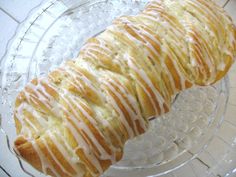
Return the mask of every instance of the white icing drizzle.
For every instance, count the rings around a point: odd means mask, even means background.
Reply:
[[[117,145],[118,144],[122,144],[121,138],[118,133],[119,132],[116,132],[114,128],[112,126],[110,122],[104,118],[103,117],[102,113],[97,113],[100,121],[101,121],[100,123],[102,124],[109,129],[109,130],[112,134],[113,135],[115,136],[118,141]],[[113,146],[113,143],[111,147],[115,152],[116,150],[120,151],[120,149],[116,147]]]
[[[132,107],[134,111],[133,111],[132,115],[137,117],[136,118],[135,120],[137,120],[141,123],[140,124],[144,131],[145,130],[147,129],[146,124],[146,123],[142,117],[139,106],[138,105],[136,98],[131,94],[129,92],[126,87],[125,87],[121,84],[119,84],[113,80],[111,79],[108,81],[113,83],[111,84],[113,84],[117,87],[118,87],[121,92],[125,95],[128,101],[129,105],[130,106]]]
[[[32,136],[31,130],[29,128],[26,124],[26,122],[24,120],[23,111],[24,103],[23,103],[19,106],[18,107],[16,111],[15,110],[15,115],[18,121],[20,121],[20,122],[22,126],[21,130],[19,134],[20,135],[28,135],[29,138],[33,137]]]
[[[39,90],[38,86],[35,86],[35,85],[31,83],[27,86],[30,87],[32,89],[37,96],[36,98],[36,96],[29,93],[25,90],[24,89],[24,93],[28,102],[30,103],[31,100],[34,104],[38,105],[38,102],[35,100],[39,100],[48,110],[54,110],[52,109],[53,107],[50,103],[47,97],[44,96],[47,95],[48,95],[44,89],[42,90],[41,91],[45,94],[40,93]],[[40,79],[38,82],[40,83],[37,85],[41,85],[40,81],[41,83]],[[54,114],[57,115],[57,114],[58,113]]]
[[[75,172],[77,172],[77,176],[80,175],[78,176],[83,176],[83,172],[82,174],[80,170],[79,172],[77,166],[75,163],[74,164],[71,158],[71,156],[63,146],[60,142],[59,144],[58,141],[54,134],[50,131],[47,131],[47,133],[49,136],[53,143],[59,151],[63,157],[64,157],[66,161]],[[57,133],[60,138],[61,135],[56,131],[55,130],[56,135]]]
[[[163,2],[159,0],[157,1],[155,1],[155,0],[151,2],[150,5],[152,7],[148,7],[148,9],[152,9],[150,8],[154,7],[164,11],[164,7],[160,5],[162,4],[160,3],[164,3]]]
[[[179,66],[176,60],[178,60],[176,54],[175,54],[170,51],[169,50],[169,55],[172,56],[171,59],[171,61],[175,70],[176,71],[178,76],[180,80],[181,88],[181,90],[183,90],[187,87],[185,85],[186,79],[186,78],[184,74],[181,70],[180,67],[182,66]]]
[[[161,69],[161,72],[165,72],[166,73],[168,77],[170,82],[171,82],[172,90],[173,90],[175,94],[176,92],[176,88],[174,82],[174,80],[171,74],[162,57],[160,53],[158,53],[154,47],[153,48],[152,44],[147,41],[143,44],[147,46],[147,48],[151,49],[151,50],[156,56],[155,55],[154,57],[150,52],[150,55],[152,55],[152,57],[156,58],[157,57],[161,63],[161,66],[165,69]],[[155,38],[151,34],[144,30],[140,27],[138,27],[131,22],[129,20],[125,19],[122,18],[122,21],[126,23],[127,23],[131,24],[128,26],[133,29],[136,33],[136,34],[140,34],[139,37],[140,37],[145,40],[145,39],[142,34],[142,33],[146,35],[147,36],[160,47],[160,45],[163,49],[163,45]],[[132,25],[136,26],[139,30],[139,31],[132,27]],[[161,49],[160,48],[161,52],[165,52]]]
[[[75,104],[88,120],[90,120],[90,121],[93,125],[95,128],[97,124],[95,120],[78,104],[75,102],[73,102],[73,98],[74,99],[76,99],[76,97],[71,98],[72,101],[70,102],[72,102]],[[83,81],[87,82],[87,85],[91,87],[90,88],[94,90],[95,92],[95,88],[93,88],[91,83],[84,75],[80,78],[84,78]],[[70,70],[71,68],[67,68],[66,66],[66,70],[69,74],[74,76],[75,77],[79,75],[77,74],[76,76],[75,73],[71,72],[71,70]],[[102,119],[99,120],[103,120],[101,121],[106,122],[106,126],[107,124],[110,128],[108,129],[112,129],[110,124],[106,121]],[[76,113],[73,109],[73,108],[74,107],[69,104],[71,103],[67,102],[68,105],[70,105],[70,107],[73,111],[74,113],[75,116],[76,114]],[[85,106],[87,106],[84,103],[80,102],[82,104]],[[108,158],[108,156],[106,157],[100,157],[103,158]],[[115,160],[111,159],[113,162],[114,164],[114,161]],[[67,94],[65,93],[63,94],[61,95],[63,95]],[[67,100],[65,97],[64,100]],[[104,152],[101,153],[104,154]],[[68,95],[70,94],[69,92]],[[75,70],[74,72],[76,72]],[[82,74],[81,72],[80,74]],[[56,89],[55,87],[54,89]],[[64,92],[66,92],[65,90]],[[118,136],[117,134],[116,136]],[[112,156],[111,158],[113,158]],[[114,131],[113,132],[114,134]]]
[[[163,72],[167,73],[167,75],[171,84],[172,88],[172,89],[174,92],[175,95],[177,92],[177,88],[176,90],[174,79],[168,68],[163,60],[161,59],[160,62],[161,60],[161,65],[163,68]],[[176,61],[172,60],[173,63],[176,71],[178,72],[181,80],[181,86],[183,90],[185,87],[185,79],[182,74],[182,72],[180,72],[180,70],[178,66],[175,62]],[[159,24],[159,21],[151,16],[147,15],[142,13],[142,14],[139,15],[141,16],[155,22],[158,22]],[[164,46],[163,44],[161,48],[166,49],[161,51],[167,53],[165,54],[170,54],[171,52],[167,50]],[[176,44],[177,45],[180,45],[178,44],[177,43],[176,41]],[[172,31],[174,29],[173,27]],[[175,30],[174,30],[175,32],[177,31]],[[161,58],[163,57],[159,57]]]
[[[205,76],[205,80],[208,80],[213,81],[215,79],[216,73],[215,67],[213,61],[214,63],[214,59],[212,55],[210,54],[213,52],[209,51],[209,50],[205,43],[201,41],[201,38],[197,39],[200,40],[200,43],[194,42],[194,44],[197,48],[194,49],[201,55],[201,58],[204,58],[204,61],[201,61],[207,64],[208,68],[210,71],[210,78],[206,78],[206,73]],[[187,29],[188,33],[194,36],[197,35],[191,30],[191,26],[189,25],[185,25]],[[206,56],[208,57],[204,57],[202,54],[202,47],[204,50],[204,54],[208,55]],[[201,65],[197,65],[197,67],[204,67]]]
[[[158,42],[152,35],[151,35],[141,28],[136,26],[136,25],[128,20],[129,19],[120,18],[120,20],[133,30],[138,36],[144,40],[145,40],[144,36],[141,34],[145,34],[146,35],[151,39],[159,46],[160,46],[159,40]],[[160,57],[160,55],[151,44],[147,41],[145,41],[145,44],[143,41],[139,41],[142,43],[148,47],[146,48],[150,48],[152,52],[154,52],[156,56]],[[133,37],[128,38],[132,41],[133,39],[131,38],[135,38],[137,41],[138,39],[132,36]],[[134,27],[138,28],[138,30],[134,28]]]
[[[77,81],[77,79],[73,78],[75,80],[71,81],[70,79],[66,78],[65,77],[65,81],[66,81],[74,87],[79,91],[83,91],[84,89],[80,82]],[[73,83],[73,81],[74,81],[74,82]]]
[[[180,41],[181,39],[182,38],[179,38],[185,34],[183,30],[184,29],[179,28],[170,18],[164,15],[162,16],[166,17],[160,21],[159,24],[162,25],[163,30],[167,30],[167,29],[172,31],[176,36],[176,38],[177,36]],[[145,14],[152,15],[150,14],[152,13],[148,12]]]
[[[161,44],[162,48],[162,53],[165,55],[161,56],[160,57],[161,64],[162,70],[163,73],[164,71],[165,75],[166,73],[171,84],[171,89],[173,90],[174,94],[177,93],[177,90],[175,86],[175,82],[173,77],[169,69],[164,61],[165,59],[162,57],[168,54],[170,52],[166,49],[165,45]],[[175,69],[177,69],[176,67]]]
[[[151,95],[144,85],[139,81],[137,79],[136,83],[137,82],[140,87],[141,87],[148,97],[151,102],[152,106],[153,107],[155,111],[155,115],[159,115],[159,112],[153,99]]]
[[[81,85],[81,84],[79,81],[78,83],[76,78],[78,77],[78,73],[76,73],[77,71],[71,69],[73,68],[67,68],[66,72],[75,79],[73,80],[76,81],[76,84],[75,84],[71,81],[68,80],[70,79],[67,79],[70,84],[71,84],[77,88],[76,85]],[[83,81],[85,81],[87,86],[97,94],[99,94],[100,98],[103,98],[103,95],[102,95],[98,89],[97,91],[93,85],[92,85],[91,81],[90,81],[86,78],[87,77],[83,75],[83,79],[84,77]],[[114,130],[113,129],[109,122],[102,118],[99,119],[100,123],[101,123],[109,127],[110,130]],[[118,137],[117,133],[114,132],[116,131],[112,131],[114,135],[115,133],[116,135],[116,137]],[[85,107],[86,105],[81,102]],[[82,78],[81,75],[80,78]],[[95,121],[94,123],[96,124]],[[80,74],[82,74],[81,72]],[[91,121],[93,121],[92,119]],[[82,86],[81,87],[82,89]]]
[[[204,20],[209,21],[209,19],[203,15],[202,14],[202,12],[208,14],[207,15],[212,17],[215,22],[213,23],[212,23],[216,28],[218,35],[217,33],[218,39],[219,41],[221,36],[221,35],[223,31],[220,31],[220,29],[224,28],[224,26],[222,22],[221,23],[221,18],[217,17],[215,13],[211,10],[201,3],[195,0],[186,0],[188,4],[189,4],[193,7],[195,7],[197,3],[197,7],[200,8],[201,8],[202,11],[198,13],[200,17],[201,15]],[[198,11],[198,9],[196,8],[194,9]],[[207,3],[207,1],[204,2]],[[217,26],[215,25],[216,23],[217,25]]]
[[[82,80],[92,91],[98,95],[99,95],[99,98],[103,98],[101,93],[97,90],[96,89],[93,85],[93,84],[83,73],[79,71],[74,69],[74,68],[66,66],[65,65],[65,70],[72,76],[76,79],[78,76],[81,80],[82,78]]]
[[[141,24],[137,25],[129,20],[128,18],[123,18],[125,17],[119,19],[122,21],[122,22],[127,24],[131,28],[138,34],[141,34],[140,37],[142,37],[144,39],[142,34],[146,34],[145,35],[147,36],[159,46],[161,46],[160,40],[159,42],[156,38],[143,28],[142,28]],[[134,28],[133,27],[133,26],[137,28],[139,30],[137,30]],[[158,56],[160,55],[158,52]]]
[[[181,35],[185,34],[183,30],[178,28],[177,27],[175,24],[173,24],[172,20],[169,19],[169,17],[164,16],[165,18],[162,17],[156,18],[156,16],[159,16],[159,12],[155,10],[151,11],[145,11],[141,14],[139,15],[153,21],[155,21],[158,25],[162,26],[162,30],[166,29],[164,30],[171,29],[176,35],[177,36],[181,36]]]
[[[33,147],[37,153],[40,159],[43,173],[47,174],[45,173],[47,173],[47,169],[50,169],[56,177],[60,177],[60,176],[56,169],[50,164],[49,163],[43,152],[41,150],[36,141],[37,140],[35,140],[31,142]]]
[[[110,156],[97,140],[97,139],[85,124],[80,124],[81,126],[85,131],[88,136],[89,137],[91,138],[93,142],[96,146],[101,154],[100,158],[103,159],[108,159],[112,158]],[[71,100],[73,103],[74,104],[78,107],[82,114],[91,122],[100,135],[100,136],[104,137],[103,136],[100,132],[96,127],[98,127],[93,123],[92,123],[92,119],[93,119],[78,103],[73,100],[73,97]]]
[[[119,141],[120,140],[119,137],[119,136],[113,129],[113,128],[109,122],[102,118],[98,118],[100,119],[95,119],[99,121],[98,124],[100,123],[107,126],[116,137]],[[89,120],[94,119],[79,105],[77,106],[81,107],[81,110],[83,110],[83,113],[88,116],[87,119],[89,116]],[[86,107],[88,108],[86,104],[82,102],[79,103],[82,104]],[[110,161],[111,159],[113,163],[114,162],[114,158],[112,155]],[[114,149],[111,149],[114,151],[116,148],[113,146],[110,147]]]
[[[68,112],[66,108],[63,107],[63,105],[60,105],[62,110],[64,111],[70,116],[70,120],[76,125],[76,127],[83,129],[85,133],[89,136],[93,136],[91,132],[90,131],[90,130],[85,124],[80,122],[80,124],[78,121],[73,115]],[[85,149],[91,149],[89,145],[87,145],[85,139],[86,139],[84,136],[82,139],[81,137],[79,142],[78,141],[79,147],[82,147],[85,151],[83,152],[86,152],[86,157],[90,157],[91,158],[90,152],[89,152]],[[100,173],[102,172],[101,165],[96,163],[98,163],[98,161],[94,156],[90,161],[96,168]],[[77,130],[73,130],[73,125],[69,126],[68,126],[73,134],[75,134],[75,131]],[[76,136],[73,137],[77,138],[82,136],[77,136],[80,134],[76,132]],[[85,140],[81,141],[83,139]],[[65,121],[68,122],[70,121]],[[95,144],[96,145],[99,143]],[[94,137],[93,139],[95,139]],[[85,147],[87,148],[84,148]]]
[[[180,78],[181,90],[184,90],[186,88],[185,84],[186,78],[183,73],[184,72],[181,72],[179,67],[180,67],[177,63],[175,59],[173,59],[177,57],[175,57],[173,57],[173,55],[175,56],[175,54],[174,54],[173,53],[172,58],[172,60],[171,60],[174,66],[175,70],[176,70],[179,77]],[[171,52],[170,53],[171,55]]]
[[[109,82],[105,81],[103,81],[103,85],[104,83],[110,90],[120,101],[125,108],[125,109],[128,113],[132,123],[132,125],[134,128],[134,132],[136,136],[139,135],[139,134],[136,123],[135,124],[135,120],[138,120],[138,117],[136,115],[130,107],[122,97],[122,95],[117,91],[116,90]],[[119,107],[118,103],[117,106],[118,107]]]
[[[169,34],[171,32],[175,34],[170,36],[174,39],[175,37],[175,40],[172,40],[171,43],[175,42],[175,45],[176,47],[183,44],[178,40],[184,35],[184,31],[183,33],[182,29],[177,28],[175,24],[174,26],[173,23],[171,19],[170,20],[168,16],[162,14],[164,18],[164,22],[159,19],[160,17],[159,16],[159,10],[161,10],[162,12],[163,8],[162,6],[161,8],[161,4],[156,4],[158,3],[151,2],[151,4],[158,9],[151,8],[154,10],[150,11],[149,10],[144,10],[144,12],[139,15],[156,23],[163,29],[169,30],[168,31]],[[181,90],[185,89],[185,82],[186,80],[179,68],[175,60],[172,59],[172,64],[173,62],[176,71],[177,71],[180,78],[181,84]],[[184,49],[183,45],[182,47],[174,51],[180,51]],[[168,50],[165,52],[170,54],[173,52],[169,52]],[[175,83],[171,81],[171,85],[173,85]],[[176,94],[176,89],[174,89],[174,94]],[[168,38],[165,38],[165,40],[168,40]],[[159,18],[156,18],[158,15]],[[180,36],[178,39],[177,36]],[[164,70],[167,71],[168,71],[168,69]],[[172,78],[171,76],[172,80],[173,81],[173,77]],[[167,18],[168,22],[166,20]],[[166,24],[165,25],[165,26],[162,25]],[[165,66],[165,65],[166,64],[162,65]],[[157,5],[154,5],[155,4]]]
[[[47,122],[44,118],[39,115],[37,111],[36,112],[32,106],[25,103],[22,103],[18,108],[16,114],[19,118],[22,114],[23,116],[23,110],[25,110],[30,113],[32,114],[35,119],[35,121],[37,121],[40,125],[41,128],[45,127],[46,125],[47,127]],[[37,129],[35,126],[35,130]],[[32,123],[33,125],[33,122]]]
[[[104,51],[100,50],[99,49],[103,48],[101,47],[97,48],[99,47],[96,45],[88,45],[86,48],[86,50],[87,52],[92,51],[94,51],[103,55],[109,58],[111,57],[106,53]]]
[[[94,47],[100,48],[105,51],[105,52],[98,50],[96,51],[98,52],[102,53],[101,52],[105,54],[106,56],[108,52],[110,55],[112,52],[107,46],[106,48],[105,42],[98,38],[95,39],[99,42],[99,44],[95,43],[90,43],[90,42],[86,44],[85,45],[85,46],[81,48],[81,50],[85,50],[90,48],[93,49],[94,49]]]
[[[67,127],[72,134],[76,141],[78,145],[74,150],[76,154],[76,151],[81,148],[83,149],[83,151],[91,164],[101,173],[103,172],[101,165],[93,153],[94,152],[90,152],[90,150],[89,146],[84,139],[80,134],[68,120],[66,123],[66,125]],[[89,170],[91,174],[92,172],[93,174],[93,171]]]
[[[100,66],[101,66],[105,68],[108,66],[104,65],[104,63],[94,54],[89,51],[85,51],[87,52],[83,53],[83,56],[86,58],[92,59],[96,59],[96,62],[98,62]],[[93,65],[94,63],[93,62],[95,61],[92,61]]]
[[[140,45],[141,47],[142,43],[142,42],[138,40],[131,35],[125,31],[124,31],[122,27],[122,29],[116,28],[113,26],[112,27],[114,28],[109,28],[109,29],[112,33],[114,35],[118,32],[124,36],[126,36],[129,40],[134,42],[137,46]],[[128,43],[127,45],[129,45]]]
[[[101,159],[109,159],[110,157],[110,156],[101,145],[97,140],[96,138],[87,125],[82,121],[77,121],[79,120],[75,117],[77,114],[77,113],[73,107],[71,103],[72,103],[77,106],[80,105],[73,100],[73,98],[70,98],[70,100],[68,100],[69,95],[67,98],[65,98],[64,94],[70,95],[68,94],[70,93],[65,93],[60,96],[63,98],[63,99],[67,104],[72,111],[73,113],[73,115],[70,114],[70,116],[73,120],[74,123],[79,127],[84,130],[84,131],[87,135],[93,142],[93,143],[101,154]],[[96,129],[96,125],[94,125],[94,122],[89,122],[95,127]],[[83,110],[81,110],[81,107],[76,107],[79,108],[82,113],[83,113]],[[84,116],[86,116],[85,114]]]
[[[65,168],[60,162],[52,151],[48,144],[47,143],[47,142],[43,136],[41,139],[42,144],[46,147],[46,148],[50,155],[54,161],[60,168],[63,172],[69,176],[72,176],[72,174],[66,169]]]
[[[23,111],[24,109],[33,114],[34,117],[36,122],[39,123],[39,126],[43,127],[47,124],[45,119],[37,114],[36,115],[36,111],[34,111],[33,107],[32,107],[27,104],[23,102],[20,106],[18,106],[16,113],[16,115],[23,126],[22,125],[21,133],[19,134],[24,134],[25,128],[26,127],[24,121],[28,123],[35,131],[36,133],[40,131],[38,129],[30,119],[26,118],[24,119],[19,117],[24,114],[23,113]],[[37,96],[37,97],[36,97],[25,90],[23,92],[25,95],[28,102],[32,101],[34,104],[38,105],[37,101],[35,100],[38,98],[38,100],[42,103],[49,109],[51,109],[52,105],[48,104],[48,100],[45,96],[46,94],[45,90],[41,90],[44,94],[40,93],[38,89],[40,89],[39,88],[32,84],[29,84],[28,87],[32,89]],[[32,134],[30,130],[27,130],[28,138],[30,139],[32,138]],[[42,86],[41,88],[43,88]]]
[[[185,79],[182,74],[182,72],[180,72],[180,70],[178,66],[175,61],[176,60],[172,60],[173,63],[176,71],[177,71],[179,75],[181,80],[181,83],[182,91],[185,87]],[[165,69],[164,71],[167,71],[168,74],[167,74],[169,77],[170,82],[171,80],[171,84],[174,89],[173,88],[174,93],[176,93],[176,89],[173,78],[172,74],[169,71],[169,70],[164,62],[162,62],[162,66],[166,68]],[[158,22],[159,25],[161,25],[158,20],[151,16],[147,15],[148,13],[149,15],[149,12],[145,14],[143,13],[138,16],[141,16],[155,22]],[[171,25],[168,25],[168,28],[172,29],[172,33],[173,31],[177,36],[177,34],[180,35],[182,34],[178,34],[176,29]],[[164,47],[165,50],[161,52],[164,52],[168,54],[169,52],[169,54],[173,53],[169,51]],[[175,46],[177,46],[181,43],[177,43],[178,40],[176,38],[176,41],[171,40],[173,41],[171,42],[175,42]],[[175,36],[173,35],[172,35],[173,37]]]
[[[127,59],[129,67],[133,69],[142,79],[150,88],[154,94],[157,102],[158,102],[158,103],[160,107],[160,112],[161,110],[160,114],[163,114],[165,111],[164,106],[164,102],[165,102],[163,97],[161,96],[159,92],[155,87],[152,82],[148,77],[145,72],[141,68],[137,68],[130,57],[127,58]],[[141,84],[143,85],[142,82]]]
[[[97,38],[95,39],[99,41],[99,47],[103,47],[101,48],[105,49],[111,53],[113,53],[113,51],[109,48],[106,46],[106,42],[103,40],[99,38]]]
[[[113,97],[109,92],[108,90],[104,89],[104,90],[107,94],[108,95],[110,96],[108,97],[107,98],[107,99],[119,115],[118,118],[119,118],[121,122],[124,126],[128,134],[129,138],[133,138],[134,136],[134,131],[133,133],[132,129],[129,124],[124,115],[122,111],[118,105],[116,101]]]
[[[98,149],[102,152],[102,156],[103,156],[102,158],[108,158],[110,156],[105,157],[104,155],[105,153],[105,151],[103,150],[98,142],[96,142],[96,139],[95,137],[92,138],[93,142],[95,142],[97,143],[95,143],[96,147],[100,147]],[[82,128],[86,133],[86,135],[87,133],[89,137],[92,137],[93,136],[91,132],[88,131],[90,131],[89,128],[86,128],[85,125],[79,125],[79,127],[83,127]],[[44,89],[39,91],[43,91],[44,95],[47,95],[49,99],[49,95],[50,96]],[[68,113],[69,113],[62,105],[58,106],[61,108]],[[67,103],[73,111],[73,108],[68,101]],[[100,170],[101,170],[99,166],[97,165],[96,164],[96,168],[101,172]],[[58,146],[59,143],[55,141],[53,142]],[[51,85],[49,87],[53,88],[55,90],[57,89]],[[43,102],[47,99],[42,99],[40,100],[44,103],[46,102]],[[38,92],[37,94],[41,96],[42,95],[41,93],[37,91]],[[36,85],[35,87],[34,85],[35,88],[31,88],[35,91],[36,91]],[[85,114],[87,113],[83,111],[85,110],[82,110],[84,114]],[[73,116],[69,114],[72,119],[73,117]],[[74,123],[78,121],[76,120],[73,121]],[[94,162],[94,159],[91,161]],[[112,160],[113,162],[114,164],[114,160]],[[89,116],[87,115],[89,114],[85,115],[86,116]],[[41,84],[40,81],[39,84]],[[66,100],[66,98],[63,99]],[[76,112],[73,113],[76,114]],[[91,117],[90,120],[91,122]],[[48,82],[47,84],[49,84]],[[45,100],[43,101],[41,100]],[[80,108],[81,110],[81,107]]]
[[[45,104],[49,110],[50,108],[51,110],[51,105],[49,103],[49,98],[43,94],[39,92],[39,90],[44,92],[42,93],[45,93],[46,92],[42,86],[40,82],[41,82],[41,80],[37,81],[40,83],[36,85],[35,85],[31,83],[28,84],[28,87],[34,91],[35,94],[36,92],[37,97],[33,96],[35,95],[29,95],[32,97],[36,98],[40,101],[44,103],[45,103]],[[24,92],[27,93],[29,92]]]
[[[20,135],[25,135],[28,141],[29,140],[33,138],[32,133],[32,129],[31,131],[30,126],[33,130],[34,128],[33,122],[32,124],[28,119],[24,119],[17,117],[19,121],[20,121],[22,126],[24,126],[21,130],[19,134]],[[37,128],[35,131],[37,132]],[[23,117],[22,115],[21,117]]]

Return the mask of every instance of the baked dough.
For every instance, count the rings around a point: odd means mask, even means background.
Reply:
[[[230,18],[223,9],[210,0],[154,0],[149,3],[141,13],[135,16],[123,16],[117,19],[101,34],[88,40],[81,50],[77,59],[69,61],[43,78],[37,78],[31,81],[19,94],[16,99],[14,116],[17,133],[17,137],[15,141],[15,150],[20,156],[38,170],[48,175],[68,177],[77,176],[81,177],[100,176],[108,167],[121,159],[125,142],[145,132],[148,127],[148,118],[164,114],[170,110],[171,103],[176,94],[195,85],[203,86],[212,84],[223,78],[234,61],[236,53],[236,30]]]

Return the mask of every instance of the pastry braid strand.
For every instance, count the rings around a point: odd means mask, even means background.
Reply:
[[[125,142],[145,132],[149,125],[148,121],[150,117],[162,115],[170,110],[171,103],[176,94],[195,85],[207,86],[216,82],[224,77],[234,61],[236,54],[236,29],[230,17],[226,15],[225,11],[210,0],[155,0],[150,2],[140,14],[133,16],[123,16],[117,19],[101,34],[88,40],[81,50],[78,57],[74,60],[69,60],[62,66],[56,69],[43,78],[36,78],[26,85],[23,91],[17,96],[14,115],[17,133],[17,137],[15,141],[15,150],[21,157],[41,172],[52,176],[75,177],[73,176],[86,177],[99,176],[113,164],[121,159]]]

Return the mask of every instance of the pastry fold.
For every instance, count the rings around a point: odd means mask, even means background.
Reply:
[[[39,171],[52,176],[72,177],[76,176],[85,177],[100,176],[107,168],[121,159],[125,142],[145,132],[148,128],[148,118],[161,115],[170,110],[171,103],[176,94],[195,85],[207,86],[216,82],[226,75],[236,56],[236,29],[230,18],[223,9],[210,0],[155,0],[148,3],[142,12],[134,16],[123,16],[117,19],[102,33],[95,37],[88,40],[81,50],[77,58],[66,62],[60,67],[51,72],[45,78],[36,78],[26,85],[16,98],[14,115],[17,134],[14,147],[17,153]]]

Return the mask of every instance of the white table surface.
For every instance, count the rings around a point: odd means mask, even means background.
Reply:
[[[43,0],[0,0],[0,25],[1,23],[0,32],[0,58],[2,58],[5,52],[6,47],[9,40],[14,34],[17,27],[21,22],[23,22],[30,10],[38,6]],[[6,140],[4,136],[0,131],[0,163],[6,170],[10,172],[12,176],[23,177],[25,176],[19,168],[9,169],[9,163],[15,163],[15,159],[12,155],[12,158],[7,158],[4,155],[8,150],[5,143],[1,143]],[[227,120],[234,125],[236,125],[236,109],[233,107],[236,106],[236,89],[234,89],[230,96],[230,104],[227,111],[226,116]],[[231,15],[236,25],[236,0],[230,0],[230,1],[225,8],[227,12]],[[231,70],[229,74],[230,79],[231,83],[231,86],[236,88],[236,63]],[[236,132],[230,131],[230,124],[227,128],[227,124],[226,127],[222,127],[221,131],[223,137],[235,136]],[[0,168],[0,177],[4,177],[7,176]],[[227,0],[217,0],[219,4],[223,5]]]

